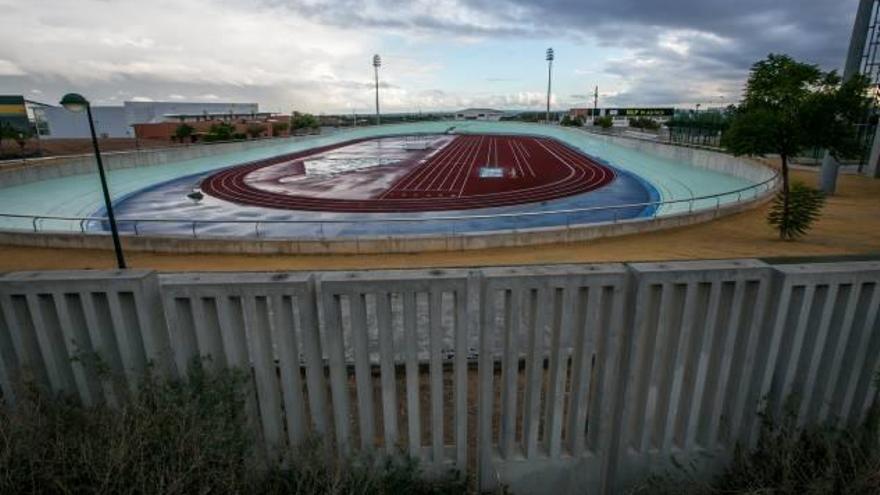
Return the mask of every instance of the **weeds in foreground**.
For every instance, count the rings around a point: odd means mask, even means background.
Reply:
[[[677,465],[672,471],[652,476],[633,490],[632,494],[694,494],[698,495],[731,494],[772,494],[776,495],[827,494],[880,494],[880,415],[875,407],[861,425],[850,428],[818,427],[798,429],[794,413],[787,413],[778,422],[765,414],[762,419],[762,430],[756,446],[749,450],[738,446],[731,464],[713,479],[701,482],[694,465]]]
[[[257,461],[257,444],[244,411],[248,377],[239,371],[225,370],[209,373],[195,364],[187,381],[169,381],[147,376],[139,388],[116,409],[106,406],[84,407],[69,399],[49,397],[35,387],[22,386],[14,407],[0,407],[0,493],[93,494],[350,494],[455,494],[467,492],[468,480],[452,472],[428,478],[414,459],[404,456],[362,455],[340,460],[316,439],[287,454],[285,466],[266,466]]]

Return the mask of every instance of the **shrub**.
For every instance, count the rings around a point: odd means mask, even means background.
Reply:
[[[560,122],[560,125],[565,126],[577,127],[583,125],[583,119],[580,117],[573,118],[568,115],[565,115]]]
[[[319,121],[314,115],[306,113],[302,113],[294,111],[291,117],[290,126],[293,131],[297,131],[303,129],[315,129],[319,128]]]
[[[594,120],[594,125],[600,126],[603,129],[610,129],[613,125],[613,118],[609,116],[604,116],[606,117],[601,117]]]
[[[786,205],[784,192],[780,191],[775,197],[767,217],[767,222],[778,230],[782,239],[791,240],[805,235],[815,221],[820,217],[826,198],[822,192],[799,182],[795,182],[791,185]]]
[[[292,457],[296,461],[287,469],[271,470],[259,485],[258,493],[283,494],[292,493],[315,494],[371,494],[456,495],[468,492],[468,480],[456,471],[449,471],[443,476],[431,479],[426,478],[416,460],[403,454],[393,456],[364,454],[341,460],[324,447],[320,440],[312,439],[293,453]]]
[[[232,372],[222,372],[212,376],[195,367],[189,382],[164,382],[147,376],[138,392],[117,409],[104,406],[84,408],[70,400],[49,398],[35,388],[25,387],[14,407],[0,409],[0,493],[180,493],[235,492],[246,488],[252,442],[243,413],[243,375]]]
[[[263,124],[259,123],[254,123],[247,125],[246,130],[247,135],[251,137],[252,139],[260,137],[263,133],[267,131],[267,126]]]
[[[195,131],[194,127],[186,123],[182,123],[176,127],[175,131],[172,137],[181,143],[185,142],[187,139],[191,139]]]
[[[272,127],[272,135],[276,137],[286,132],[289,128],[289,124],[285,122],[277,122]]]
[[[749,494],[774,494],[787,495],[837,493],[856,494],[880,494],[880,431],[877,410],[875,407],[863,424],[847,429],[827,427],[798,428],[796,415],[789,412],[778,423],[764,415],[762,431],[755,448],[748,451],[738,447],[731,464],[720,474],[708,482],[699,481],[692,466],[679,466],[678,471],[652,476],[631,492],[635,494]]]
[[[235,131],[235,127],[231,124],[225,122],[221,122],[216,124],[212,124],[204,138],[205,141],[209,142],[224,141],[228,141],[233,139]]]
[[[60,493],[80,494],[290,494],[294,493],[347,494],[457,494],[466,492],[470,481],[453,471],[439,477],[427,478],[416,461],[405,455],[361,455],[341,459],[314,438],[292,452],[281,452],[289,463],[267,466],[258,460],[256,439],[244,411],[251,376],[239,371],[206,372],[198,362],[192,366],[187,382],[165,381],[148,375],[137,391],[115,409],[104,405],[84,407],[72,400],[52,397],[34,387],[21,386],[15,406],[0,405],[0,494]],[[126,390],[123,384],[115,390]]]
[[[629,123],[630,127],[641,129],[652,130],[657,130],[661,128],[660,124],[656,121],[650,118],[642,117],[637,118],[630,118]]]

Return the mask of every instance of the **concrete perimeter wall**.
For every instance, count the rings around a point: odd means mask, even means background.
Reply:
[[[740,203],[721,204],[717,208],[651,218],[632,219],[615,222],[515,230],[431,235],[350,237],[342,238],[285,240],[253,237],[122,236],[124,250],[136,251],[190,254],[223,253],[228,254],[358,254],[413,253],[437,251],[455,251],[577,242],[648,232],[703,223],[760,206],[772,198],[772,190],[753,197],[748,193]],[[82,249],[112,249],[112,241],[108,234],[57,232],[10,231],[0,231],[0,244],[22,246]]]
[[[598,140],[612,143],[618,146],[636,150],[645,153],[660,156],[673,161],[690,164],[697,167],[711,170],[742,178],[757,183],[771,179],[777,173],[773,169],[753,161],[727,154],[709,150],[668,144],[659,141],[629,138],[585,131],[580,132],[588,132],[590,136]]]
[[[293,141],[306,139],[311,136],[295,136],[297,137],[271,138],[209,144],[202,144],[155,149],[145,149],[133,151],[105,152],[101,154],[105,169],[112,170],[159,165],[263,147],[282,144]],[[31,159],[11,165],[0,165],[0,185],[7,187],[56,178],[95,172],[96,166],[94,154],[79,155]]]
[[[137,386],[148,367],[162,377],[185,378],[193,359],[203,358],[207,368],[236,367],[251,372],[248,411],[270,461],[313,434],[325,437],[339,453],[402,448],[431,468],[454,467],[473,472],[483,490],[507,483],[514,493],[619,493],[648,474],[693,462],[699,476],[708,477],[731,458],[737,444],[754,445],[760,432],[759,412],[780,413],[785,402],[800,425],[852,425],[861,421],[877,399],[877,375],[880,364],[880,261],[772,266],[756,260],[540,266],[462,270],[375,271],[312,273],[201,273],[160,275],[147,271],[18,272],[0,276],[0,390],[6,404],[15,404],[15,384],[27,376],[46,390],[78,399],[85,405],[122,402]],[[99,373],[97,362],[110,370]]]

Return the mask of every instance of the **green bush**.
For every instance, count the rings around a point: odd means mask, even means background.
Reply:
[[[782,239],[791,240],[805,235],[815,221],[820,217],[826,199],[822,192],[799,182],[793,182],[790,188],[787,206],[784,191],[780,191],[775,197],[767,217],[767,222],[778,230]]]
[[[115,409],[104,405],[84,407],[71,400],[50,397],[33,387],[21,387],[15,406],[0,407],[0,494],[65,494],[351,494],[459,494],[467,491],[469,481],[455,472],[428,479],[415,460],[404,455],[361,455],[341,460],[317,440],[312,440],[293,452],[282,452],[288,463],[266,467],[257,454],[258,445],[244,411],[250,376],[236,371],[205,372],[199,364],[193,365],[188,382],[164,381],[148,375],[137,392]]]
[[[212,124],[204,138],[204,141],[211,142],[228,141],[233,139],[235,132],[235,126],[225,122],[221,122],[216,124]]]
[[[24,387],[14,407],[0,409],[0,494],[23,493],[232,493],[246,489],[253,441],[247,429],[243,412],[242,375],[230,371],[208,376],[196,367],[189,382],[165,382],[148,377],[137,393],[117,409],[104,406],[85,408],[70,400],[50,398],[33,387]]]
[[[594,120],[594,125],[599,126],[603,129],[610,129],[613,125],[613,118],[609,116],[604,116],[606,117],[601,117]]]
[[[676,471],[653,476],[633,490],[633,494],[669,495],[676,494],[712,495],[719,494],[742,495],[763,494],[786,495],[815,494],[880,494],[880,422],[875,408],[863,424],[849,429],[841,429],[829,427],[798,428],[795,414],[788,412],[779,423],[765,416],[761,433],[755,449],[747,450],[738,447],[731,464],[720,474],[708,482],[699,481],[694,466],[679,466]]]
[[[560,122],[560,125],[574,127],[578,127],[583,125],[583,119],[580,117],[573,118],[569,115],[565,115]]]
[[[258,123],[252,123],[247,125],[246,130],[246,134],[253,139],[260,137],[263,133],[267,131],[268,127],[264,124]]]
[[[468,492],[468,480],[456,471],[449,471],[445,475],[430,479],[425,476],[416,460],[402,453],[394,456],[364,454],[346,459],[340,459],[325,448],[319,440],[312,439],[290,456],[296,461],[287,469],[271,470],[261,482],[256,493],[277,494],[342,494],[435,495],[456,495]]]
[[[317,118],[311,114],[294,111],[291,117],[290,124],[291,129],[295,132],[301,130],[306,129],[310,130],[319,128],[320,124]]]
[[[277,122],[272,127],[272,135],[276,137],[286,132],[289,128],[289,124],[285,122]]]
[[[182,123],[176,127],[175,131],[172,137],[181,143],[183,143],[188,140],[191,140],[193,135],[195,131],[194,127],[186,123]]]
[[[649,130],[657,130],[661,128],[660,124],[656,121],[650,118],[642,117],[637,118],[629,118],[629,126],[633,128]]]

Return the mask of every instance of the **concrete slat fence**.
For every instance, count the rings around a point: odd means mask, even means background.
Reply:
[[[342,454],[357,450],[404,451],[421,459],[429,469],[455,467],[474,473],[483,489],[506,483],[518,494],[585,488],[610,494],[672,463],[698,461],[707,475],[729,459],[737,442],[754,443],[760,430],[759,411],[794,414],[799,424],[854,424],[877,399],[876,377],[880,361],[880,262],[861,262],[771,266],[756,260],[550,266],[482,269],[303,273],[229,273],[160,275],[147,271],[20,272],[0,276],[0,389],[6,402],[15,402],[15,382],[29,378],[50,392],[75,396],[84,404],[117,404],[134,391],[148,366],[163,376],[185,377],[191,360],[200,357],[209,369],[236,367],[251,370],[248,412],[267,459],[276,459],[311,435],[320,435]],[[104,371],[122,380],[103,380]]]

